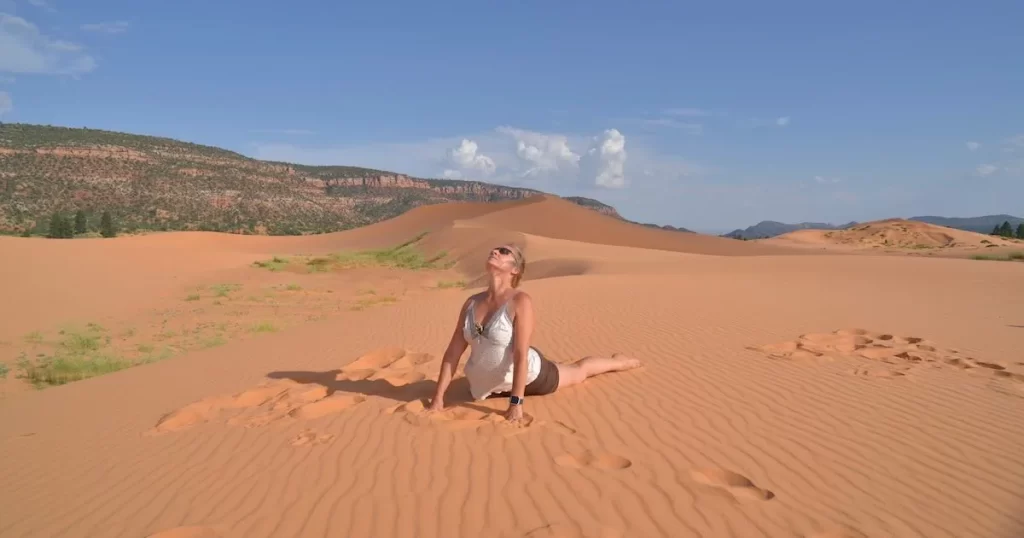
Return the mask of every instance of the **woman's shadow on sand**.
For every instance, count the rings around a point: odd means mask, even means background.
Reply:
[[[436,381],[427,379],[405,384],[396,385],[385,379],[344,379],[345,372],[339,369],[321,372],[303,371],[274,371],[267,374],[268,378],[277,380],[286,379],[302,384],[313,384],[322,386],[328,391],[324,397],[329,397],[338,392],[363,395],[390,399],[400,403],[407,403],[419,400],[426,406],[432,398],[437,386]],[[496,410],[473,403],[467,379],[463,376],[454,377],[445,393],[444,399],[446,409],[455,406],[470,408],[485,413],[496,413]]]

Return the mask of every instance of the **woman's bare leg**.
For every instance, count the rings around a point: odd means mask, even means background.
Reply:
[[[573,364],[558,364],[559,374],[559,389],[581,383],[589,377],[609,372],[622,371],[631,369],[641,366],[640,360],[616,352],[612,357],[590,356],[583,358]]]

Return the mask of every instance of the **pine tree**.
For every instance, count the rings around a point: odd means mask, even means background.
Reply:
[[[1013,237],[1013,231],[1008,221],[1004,221],[1000,228],[1000,235],[1004,237]]]
[[[102,237],[111,238],[117,236],[117,231],[115,227],[109,211],[104,211],[102,215],[100,227]]]
[[[994,228],[990,235],[996,236],[1000,235],[1001,226],[997,224]]]
[[[57,223],[55,238],[74,238],[74,226],[71,217],[62,214],[58,212],[57,215]]]
[[[78,210],[75,215],[74,226],[74,234],[84,234],[88,232],[87,225],[87,220],[85,212],[82,210]]]
[[[1019,223],[1016,232],[1016,237],[1019,239],[1024,239],[1024,222],[1020,222],[1022,223]]]
[[[64,217],[58,212],[54,212],[51,217],[50,222],[48,236],[50,238],[62,238],[64,235],[63,225],[64,227]]]

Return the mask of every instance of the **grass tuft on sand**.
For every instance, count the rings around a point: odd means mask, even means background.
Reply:
[[[390,248],[340,252],[324,256],[284,258],[275,256],[272,260],[254,262],[254,266],[276,271],[290,268],[298,272],[319,273],[345,269],[364,267],[381,267],[412,270],[439,269],[450,269],[456,262],[448,257],[447,251],[441,251],[427,258],[415,245],[428,234],[424,232],[401,244]]]
[[[277,332],[278,328],[270,322],[264,322],[256,323],[249,329],[253,332],[258,333],[266,333]]]
[[[223,283],[210,286],[211,291],[213,291],[215,297],[227,297],[231,292],[236,291],[242,287],[238,284],[227,283]]]
[[[1017,251],[1002,255],[988,254],[981,254],[972,256],[971,258],[977,260],[1000,261],[1024,261],[1024,252]]]
[[[388,295],[386,296],[381,296],[373,295],[371,297],[360,299],[352,305],[351,310],[360,311],[375,305],[392,304],[398,301],[396,297]]]
[[[105,350],[110,341],[105,329],[97,324],[90,323],[83,329],[66,329],[59,332],[61,338],[57,341],[52,354],[42,354],[39,360],[32,362],[23,355],[19,361],[19,366],[22,371],[22,376],[38,387],[63,384],[116,371],[130,367],[133,363]],[[40,336],[34,343],[43,343]]]
[[[291,262],[287,257],[274,256],[271,260],[259,261],[253,262],[253,266],[266,269],[275,272],[279,272],[288,266]]]
[[[112,340],[106,329],[96,323],[89,323],[83,328],[67,328],[58,332],[58,338],[53,341],[45,341],[39,332],[32,333],[34,337],[26,340],[34,344],[48,346],[49,353],[38,353],[35,360],[30,360],[26,353],[22,353],[18,361],[18,367],[21,372],[19,376],[39,388],[61,385],[122,370],[137,365],[163,360],[175,355],[173,347],[164,347],[157,353],[155,346],[148,344],[139,344],[136,349],[140,355],[134,360],[122,356],[110,349]]]

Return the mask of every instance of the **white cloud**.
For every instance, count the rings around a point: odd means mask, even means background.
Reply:
[[[496,168],[495,162],[489,157],[478,152],[478,144],[474,141],[463,138],[458,147],[448,150],[447,155],[449,162],[453,164],[457,169],[456,170],[446,169],[444,173],[446,177],[454,178],[454,174],[458,173],[461,177],[461,171],[469,171],[478,172],[485,176],[489,176],[495,172]]]
[[[0,92],[0,117],[7,113],[13,110],[13,100],[8,92]]]
[[[967,148],[971,151],[975,151],[981,147],[981,144],[977,142],[971,141],[967,141],[966,144]]]
[[[582,167],[583,171],[593,175],[593,181],[595,185],[607,188],[620,188],[626,186],[625,171],[625,166],[627,155],[625,148],[626,138],[616,129],[608,129],[603,132],[601,136],[595,137],[593,143],[586,153]]]
[[[496,128],[498,133],[510,136],[515,140],[515,153],[523,166],[522,176],[536,176],[572,170],[578,167],[580,156],[570,149],[567,136],[557,134],[549,134],[525,130],[506,126]]]
[[[59,40],[54,40],[40,33],[37,27],[22,18],[6,14],[0,14],[0,72],[35,74],[55,74],[76,75],[92,71],[96,65],[95,60],[83,52],[81,45]]]
[[[816,183],[823,184],[835,184],[841,182],[840,178],[832,177],[819,176],[815,176],[814,179]]]
[[[982,177],[986,177],[993,174],[1000,169],[996,166],[991,164],[982,164],[977,167],[975,171],[976,175]]]
[[[110,22],[106,22],[83,24],[80,28],[84,31],[102,33],[113,34],[122,33],[128,30],[130,24],[126,21],[112,21]]]
[[[776,119],[776,124],[783,127],[788,125],[790,122],[790,117],[786,116],[784,117],[780,117]]]
[[[482,180],[499,184],[522,186],[555,193],[578,193],[589,190],[618,189],[633,184],[627,178],[642,178],[643,182],[680,181],[703,170],[679,158],[658,154],[645,147],[631,147],[627,161],[626,136],[617,129],[609,128],[594,136],[532,131],[512,126],[502,126],[491,130],[459,136],[400,143],[382,143],[317,148],[293,143],[253,143],[253,156],[263,159],[307,164],[360,166],[421,177],[443,177],[453,179]]]

